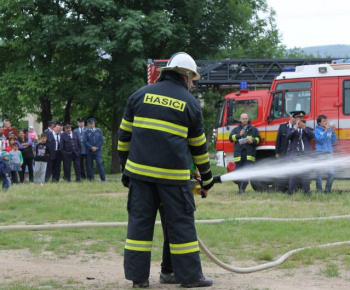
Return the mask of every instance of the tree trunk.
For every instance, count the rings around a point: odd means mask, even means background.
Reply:
[[[64,123],[70,123],[71,109],[74,98],[72,97],[70,97],[67,102],[64,110]]]
[[[43,131],[47,129],[48,127],[48,122],[52,120],[51,101],[44,96],[39,97],[39,98],[41,106],[41,112],[40,114],[42,122],[42,129]]]

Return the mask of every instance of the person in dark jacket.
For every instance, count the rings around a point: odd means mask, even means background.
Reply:
[[[18,137],[17,139],[18,143],[22,146],[22,149],[20,148],[21,153],[23,158],[22,169],[20,176],[20,182],[23,183],[25,178],[25,173],[26,167],[28,167],[29,177],[29,181],[33,183],[33,162],[34,156],[32,144],[32,140],[27,136],[25,136],[25,131],[21,129],[18,133]]]
[[[81,143],[80,162],[81,177],[82,179],[86,179],[87,177],[87,167],[88,169],[87,160],[87,152],[86,147],[84,142],[85,134],[87,130],[87,127],[85,127],[85,122],[83,118],[79,118],[78,117],[77,122],[78,127],[73,130],[74,133],[75,131],[78,135],[80,139]]]
[[[47,144],[47,135],[46,133],[42,133],[40,141],[35,148],[35,155],[34,159],[35,163],[34,172],[34,183],[38,183],[42,186],[45,182],[45,178],[47,166],[47,163],[49,159],[50,153],[49,148]]]
[[[313,129],[306,126],[306,123],[304,119],[305,115],[305,111],[294,111],[290,112],[295,119],[295,126],[288,129],[287,137],[290,142],[289,147],[287,153],[287,158],[294,161],[301,160],[305,160],[311,156],[312,152],[311,141],[314,137]],[[300,179],[302,188],[305,194],[310,195],[310,180],[309,173],[305,172],[300,175],[296,174],[292,174],[289,178],[289,186],[288,193],[291,194],[295,191],[296,179]]]
[[[72,132],[72,126],[69,122],[65,126],[65,132],[61,136],[60,145],[60,149],[62,153],[63,159],[63,163],[65,180],[69,182],[71,181],[71,168],[73,163],[77,183],[81,181],[80,159],[81,145],[80,138],[76,132]]]
[[[203,125],[203,119],[200,104],[188,91],[192,86],[192,80],[199,78],[195,62],[188,54],[181,52],[172,56],[165,67],[159,69],[161,73],[157,83],[141,88],[129,97],[118,133],[118,153],[123,171],[122,183],[129,188],[128,213],[128,229],[124,255],[124,267],[126,279],[133,281],[133,287],[145,288],[149,286],[151,251],[155,219],[158,208],[162,203],[164,210],[164,222],[168,234],[171,257],[175,278],[184,287],[190,288],[211,286],[213,282],[202,273],[197,236],[194,221],[194,213],[195,207],[193,195],[190,189],[190,167],[192,159],[199,170],[202,178],[201,185],[204,195],[208,194],[208,190],[213,186],[213,179],[210,167],[209,156]]]
[[[285,160],[287,153],[289,145],[289,140],[287,137],[288,129],[293,127],[295,124],[295,119],[291,113],[289,122],[287,122],[280,124],[277,135],[276,139],[275,150],[275,156],[279,162],[280,164],[285,163],[286,160]],[[289,178],[286,178],[282,177],[277,179],[277,190],[280,191],[284,192],[288,191]]]
[[[236,171],[244,167],[251,166],[256,160],[256,147],[260,141],[260,136],[257,128],[252,125],[249,120],[249,116],[245,113],[242,113],[240,117],[240,125],[234,128],[231,133],[229,137],[230,142],[234,142],[234,161],[236,165]],[[239,190],[238,189],[238,194],[243,194],[248,184],[248,180],[239,180],[237,182]]]
[[[0,164],[0,174],[2,181],[2,188],[3,190],[7,190],[10,187],[11,183],[10,176],[11,178],[11,170],[9,162],[9,153],[5,151],[1,153]]]
[[[52,182],[59,182],[60,178],[62,159],[62,154],[59,147],[60,143],[62,128],[62,124],[60,123],[56,123],[54,127],[52,132],[48,132],[46,133],[47,137],[47,144],[50,153],[47,165],[45,180],[45,181],[49,181],[49,180],[52,175]]]
[[[84,143],[86,147],[87,157],[86,155],[87,161],[87,177],[89,181],[94,180],[94,160],[96,163],[100,178],[101,182],[106,180],[105,173],[102,161],[102,149],[104,141],[102,131],[98,128],[95,127],[95,118],[88,118],[87,120],[88,128],[85,133],[84,138]]]

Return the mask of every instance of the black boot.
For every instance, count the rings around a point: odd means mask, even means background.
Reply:
[[[244,194],[245,192],[246,186],[247,188],[248,183],[242,182],[241,181],[239,188],[238,194]]]
[[[148,288],[149,286],[149,281],[148,279],[145,281],[141,282],[137,281],[133,281],[133,288]]]
[[[160,279],[159,280],[161,284],[179,284],[175,278],[174,273],[162,273],[161,271],[160,275]]]
[[[213,280],[210,278],[208,278],[204,276],[203,277],[196,281],[191,283],[185,283],[181,284],[181,287],[186,288],[190,288],[205,287],[209,287],[213,285]]]

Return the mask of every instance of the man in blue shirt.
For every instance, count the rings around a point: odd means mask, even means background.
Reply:
[[[94,118],[87,119],[88,129],[85,134],[84,138],[84,142],[86,147],[87,153],[87,162],[88,166],[87,171],[87,176],[89,180],[94,180],[94,176],[93,163],[94,159],[96,162],[101,181],[105,181],[105,175],[104,168],[102,162],[102,154],[103,138],[102,131],[95,127],[95,122]]]
[[[318,158],[326,161],[327,159],[332,158],[333,152],[333,146],[337,141],[335,130],[335,125],[330,125],[325,115],[319,115],[317,118],[317,125],[314,131],[315,145],[315,150]],[[334,168],[328,165],[326,170],[322,169],[317,171],[316,180],[316,188],[318,192],[322,192],[322,176],[325,172],[327,175],[327,180],[324,192],[330,194],[332,186],[334,177]]]

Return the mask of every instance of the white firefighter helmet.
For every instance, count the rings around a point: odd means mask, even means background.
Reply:
[[[165,67],[161,67],[157,69],[159,72],[168,71],[174,71],[184,75],[188,75],[188,73],[191,73],[191,76],[193,80],[197,80],[201,77],[200,76],[197,71],[197,67],[195,62],[191,56],[184,52],[179,52],[175,54],[174,54],[168,61],[167,65]]]

